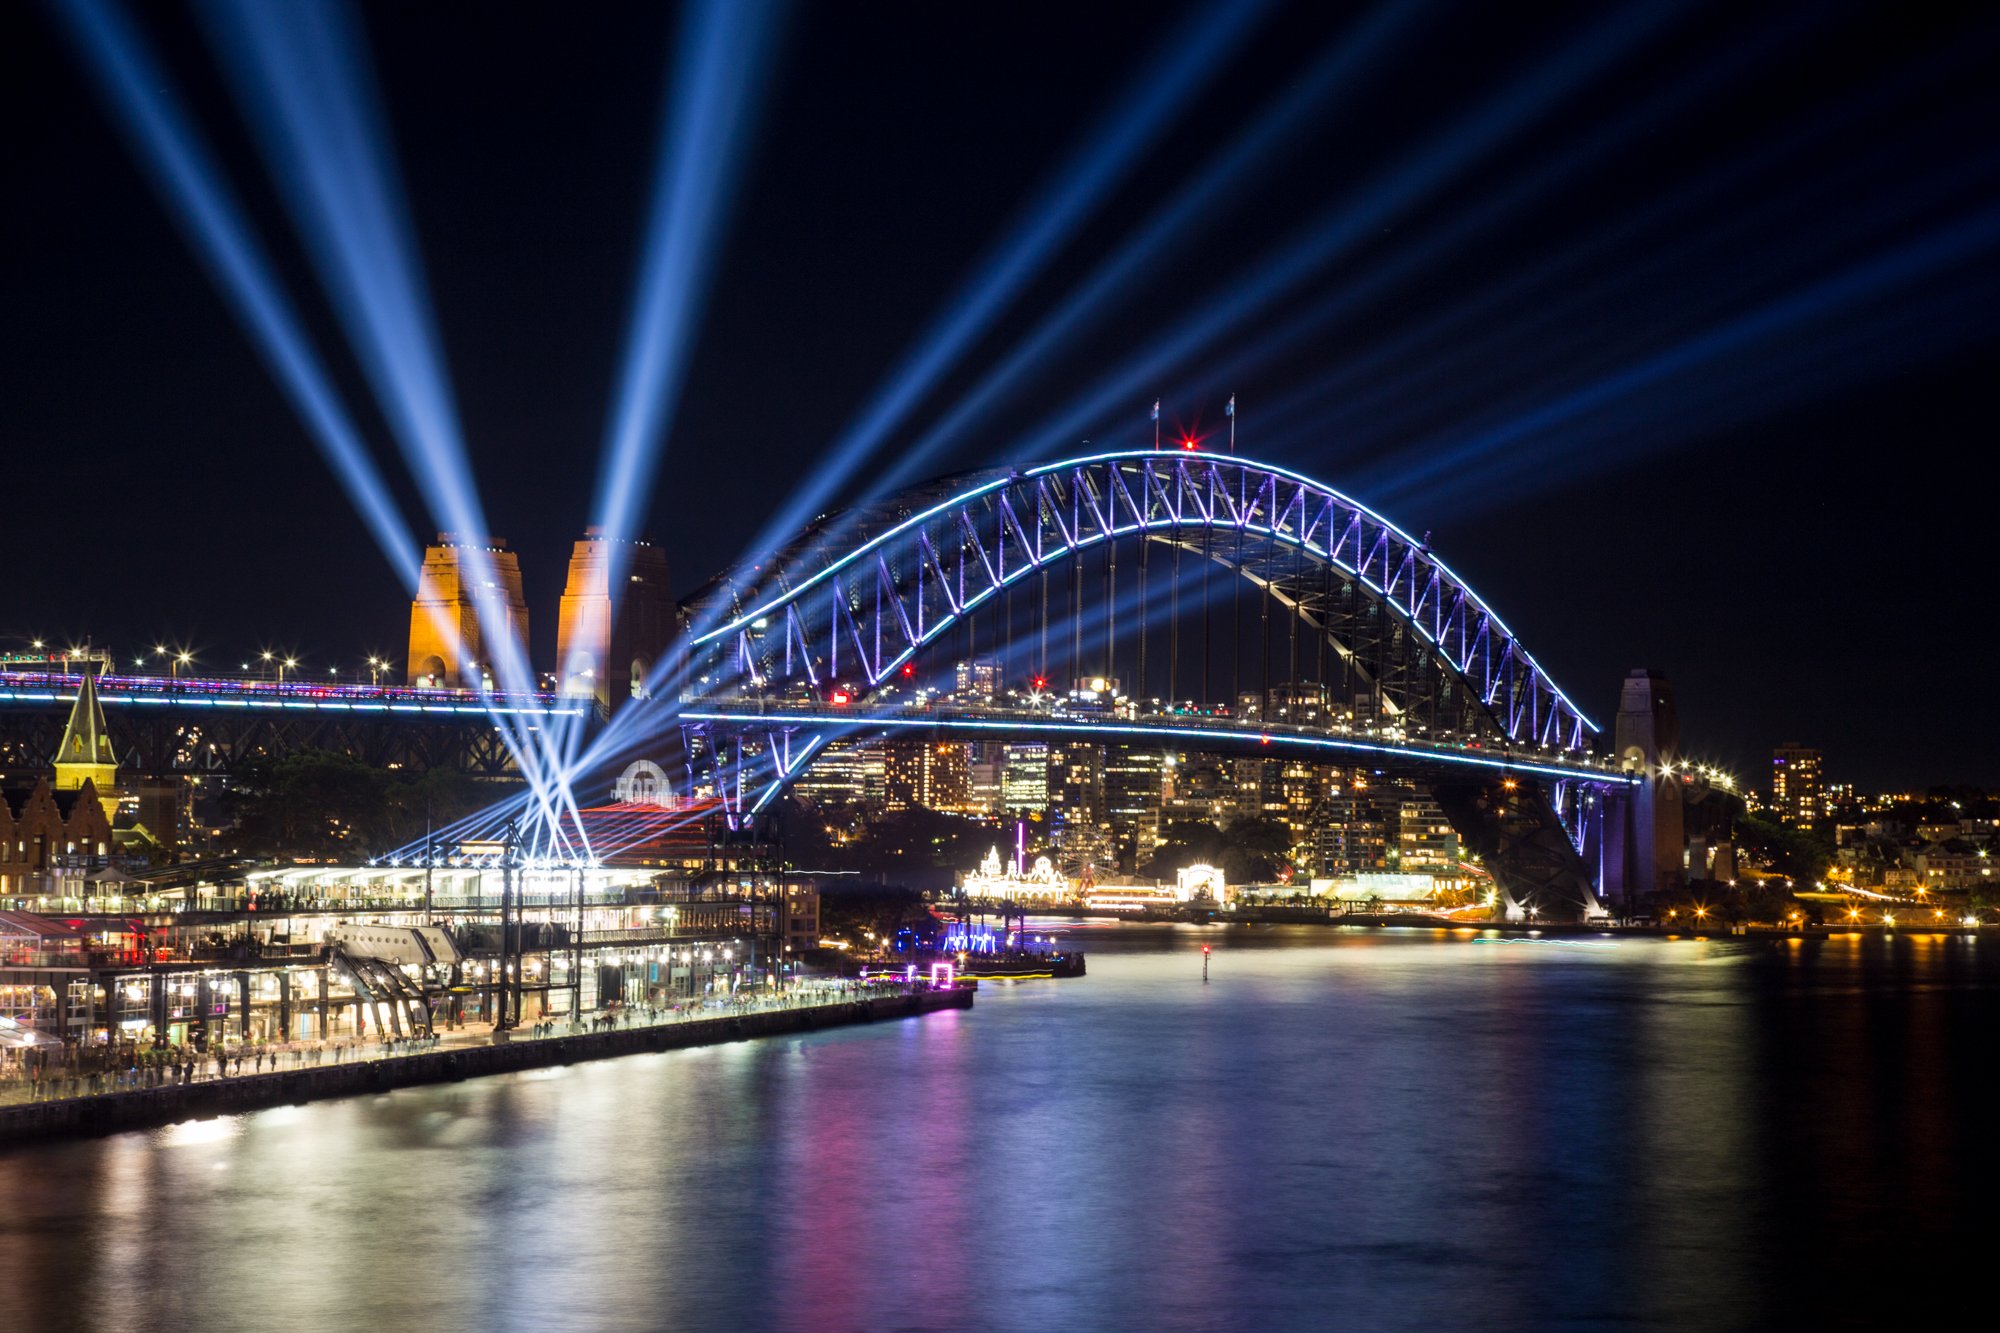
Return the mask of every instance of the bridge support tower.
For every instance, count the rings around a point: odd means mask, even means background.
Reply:
[[[573,698],[594,698],[602,711],[614,710],[636,695],[643,697],[648,676],[671,646],[678,623],[678,608],[671,591],[668,564],[662,549],[645,542],[616,543],[605,538],[599,528],[592,526],[574,546],[560,607],[557,653],[560,694]]]
[[[1637,668],[1625,679],[1614,731],[1614,749],[1626,771],[1640,777],[1640,782],[1622,790],[1605,814],[1600,855],[1600,890],[1621,913],[1638,910],[1652,894],[1679,886],[1684,881],[1684,817],[1681,788],[1671,769],[1679,760],[1679,725],[1672,687],[1662,672]]]
[[[525,660],[529,620],[518,560],[502,538],[467,538],[440,532],[437,542],[426,549],[417,595],[412,604],[407,665],[408,685],[433,688],[500,688],[492,663],[498,646],[488,642],[485,626],[503,626]]]

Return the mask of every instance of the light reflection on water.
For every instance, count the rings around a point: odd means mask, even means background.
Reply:
[[[973,1012],[411,1090],[0,1155],[0,1327],[203,1328],[861,1328],[1544,1327],[1552,1323],[1751,1326],[1814,1316],[1850,1323],[1907,1297],[1896,1274],[1971,1262],[1996,1174],[1983,1096],[1983,1049],[2000,1011],[2000,950],[1942,935],[1769,941],[1617,941],[1613,947],[1495,947],[1426,932],[1120,928],[1079,930],[1091,961],[1086,980],[985,988]],[[1210,984],[1200,982],[1200,943],[1214,945]]]

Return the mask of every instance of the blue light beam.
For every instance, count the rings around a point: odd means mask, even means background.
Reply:
[[[1510,85],[1468,117],[1406,159],[1387,178],[1325,210],[1297,231],[1295,238],[1210,302],[1202,313],[1128,357],[1099,381],[1097,386],[1022,434],[1027,440],[1068,439],[1123,405],[1139,401],[1147,387],[1206,347],[1223,338],[1308,281],[1510,137],[1541,118],[1681,11],[1665,5],[1627,6]]]
[[[327,376],[253,232],[210,153],[175,94],[164,70],[119,7],[101,0],[76,0],[49,6],[149,178],[308,429],[315,444],[405,588],[416,590],[421,556],[405,520]]]
[[[766,0],[690,0],[681,20],[666,103],[643,258],[612,410],[603,442],[593,516],[608,540],[612,587],[623,578],[622,542],[632,536],[648,502],[699,318],[708,293],[710,260],[737,180],[743,144],[751,134],[759,92],[767,76],[786,6]]]
[[[440,527],[462,535],[461,560],[475,589],[499,584],[492,560],[481,540],[490,532],[478,497],[425,284],[418,248],[362,38],[345,6],[313,0],[275,6],[248,0],[206,0],[200,7],[211,40],[264,159],[412,473]],[[514,640],[498,599],[473,598],[498,683],[507,692],[532,693],[535,681],[522,644]],[[513,718],[495,722],[523,774],[544,804],[562,795],[551,790],[542,754],[546,737]]]
[[[1966,263],[1989,258],[2000,245],[2000,208],[1993,207],[1714,327],[1674,347],[1645,358],[1445,449],[1437,450],[1405,471],[1397,485],[1405,496],[1434,479],[1612,405],[1618,401],[1804,325],[1832,318],[1912,283],[1935,277]]]
[[[833,443],[825,461],[768,522],[759,544],[781,539],[825,507],[835,493],[881,446],[1091,217],[1149,147],[1196,102],[1207,83],[1222,70],[1265,15],[1269,0],[1226,0],[1197,11],[1161,44],[1134,79],[1016,215],[998,242],[977,263],[972,277],[951,295],[932,324],[911,345],[870,402]],[[1295,94],[1287,101],[1300,106],[1314,98]],[[900,474],[912,466],[906,454],[894,470]],[[1183,214],[1197,208],[1191,199],[1176,206]]]
[[[1116,301],[1196,235],[1223,202],[1305,126],[1326,116],[1338,95],[1357,93],[1385,50],[1425,9],[1420,4],[1383,6],[1318,61],[1307,74],[1231,143],[1221,156],[1172,191],[1160,207],[1080,286],[1075,289],[970,392],[901,454],[871,486],[869,496],[885,494],[920,476],[942,450],[957,442],[1094,320],[1109,315]]]

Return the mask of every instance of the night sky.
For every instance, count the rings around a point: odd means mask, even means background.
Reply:
[[[1690,6],[1622,14],[1601,6],[1422,6],[1157,250],[1132,243],[1377,10],[1277,6],[1197,78],[1162,129],[1116,165],[983,335],[834,495],[850,499],[1110,263],[1143,258],[1054,348],[923,465],[920,475],[1149,442],[1155,396],[1170,430],[1217,431],[1228,394],[1239,395],[1242,452],[1314,475],[1424,532],[1597,720],[1608,723],[1624,673],[1650,665],[1676,682],[1689,750],[1760,779],[1777,741],[1818,744],[1831,781],[2000,783],[2000,690],[1994,689],[1994,364],[2000,348],[2000,30],[1969,6]],[[267,646],[299,653],[316,670],[403,648],[407,599],[45,7],[0,6],[8,214],[0,455],[8,559],[0,619],[8,643],[89,636],[128,655],[165,638],[224,668]],[[950,310],[986,255],[1026,226],[1068,153],[1172,56],[1170,37],[1207,11],[1148,6],[836,3],[790,12],[727,211],[648,522],[686,592],[730,564]],[[677,19],[657,5],[426,4],[361,12],[457,403],[492,526],[523,554],[540,664],[550,665],[564,557],[587,520],[638,268]],[[136,15],[273,253],[330,369],[386,467],[395,451],[193,13],[169,3]],[[1181,333],[1188,345],[1094,412],[1068,412],[1131,358]],[[1622,44],[1554,90],[1561,53],[1622,22]],[[413,535],[438,527],[407,483],[400,495]],[[1326,249],[1264,291],[1274,257]],[[1231,300],[1250,310],[1201,336]]]

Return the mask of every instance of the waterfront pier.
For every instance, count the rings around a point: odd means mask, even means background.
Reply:
[[[131,1070],[102,1083],[79,1084],[74,1078],[40,1089],[22,1082],[0,1094],[0,1150],[40,1139],[110,1133],[335,1097],[373,1094],[395,1089],[605,1058],[805,1032],[972,1007],[973,989],[966,985],[936,987],[915,983],[833,987],[771,996],[719,1008],[665,1013],[657,1017],[602,1016],[587,1022],[540,1024],[496,1042],[488,1032],[463,1041],[443,1036],[430,1043],[407,1042],[393,1055],[387,1047],[294,1051],[272,1054],[270,1072],[215,1074],[213,1061],[198,1061],[197,1075],[185,1081],[169,1069]]]

